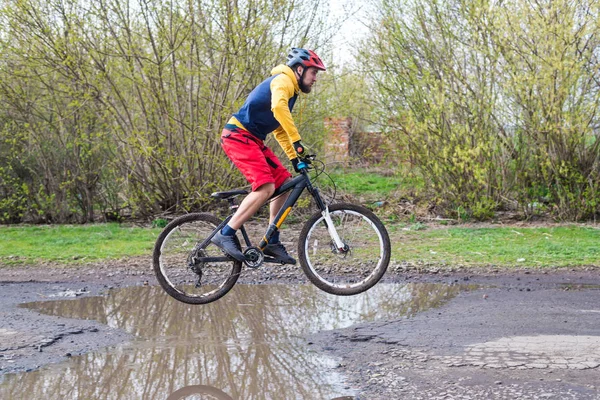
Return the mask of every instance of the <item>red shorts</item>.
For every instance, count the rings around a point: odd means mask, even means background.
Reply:
[[[275,154],[264,143],[264,142],[243,129],[238,128],[232,129],[227,127],[222,131],[221,140],[221,145],[227,155],[234,164],[242,173],[251,185],[253,192],[261,186],[268,183],[274,183],[276,188],[280,187],[286,180],[292,176],[290,172],[283,166]]]

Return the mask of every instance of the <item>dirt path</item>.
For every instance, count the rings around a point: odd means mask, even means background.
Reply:
[[[576,354],[561,367],[558,356],[551,360],[544,354],[535,356],[535,337],[544,337],[536,346],[546,355],[555,340],[556,354],[565,348],[565,337],[581,336],[590,338],[589,348],[598,348],[594,338],[600,338],[600,278],[594,269],[560,270],[549,272],[492,270],[488,269],[453,271],[434,268],[419,271],[405,266],[393,266],[384,279],[389,282],[431,282],[451,284],[466,283],[477,285],[477,290],[465,292],[444,306],[411,317],[362,325],[338,331],[321,332],[311,339],[317,347],[343,359],[340,367],[363,398],[376,399],[397,398],[398,392],[409,398],[526,398],[600,399],[600,388],[596,387],[600,371],[600,352],[587,358]],[[129,340],[128,334],[93,321],[46,316],[18,306],[26,302],[100,295],[113,288],[156,284],[149,259],[131,259],[108,263],[64,267],[50,266],[31,268],[1,267],[0,273],[0,375],[34,370],[42,366]],[[297,267],[279,268],[273,270],[263,269],[244,274],[240,283],[295,283],[307,281]],[[576,353],[583,343],[574,342],[572,351]],[[515,355],[525,357],[515,362]]]
[[[147,284],[148,280],[152,280],[144,260],[133,260],[112,265],[89,265],[77,267],[66,267],[48,266],[41,268],[0,267],[0,375],[34,370],[46,364],[58,362],[68,357],[86,353],[128,340],[130,336],[121,331],[110,328],[97,322],[47,316],[18,306],[23,303],[48,300],[55,300],[100,295],[113,288]]]
[[[413,317],[367,324],[337,331],[320,332],[312,338],[317,346],[343,359],[340,366],[354,387],[360,388],[361,398],[376,399],[404,398],[417,399],[600,399],[600,278],[595,271],[560,271],[552,274],[521,273],[473,276],[467,281],[479,285],[478,289],[461,293],[451,301],[441,307],[417,314]],[[459,278],[451,275],[441,279]]]

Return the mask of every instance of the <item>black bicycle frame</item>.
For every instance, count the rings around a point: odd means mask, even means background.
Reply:
[[[269,199],[269,201],[291,190],[291,192],[273,221],[269,226],[258,247],[262,251],[267,245],[269,240],[283,223],[304,190],[307,189],[314,198],[318,208],[322,211],[326,210],[326,206],[320,196],[318,188],[313,187],[306,170],[302,170],[301,174],[293,178],[275,190],[274,194]],[[198,250],[204,248],[209,244],[212,237],[224,227],[234,215],[232,213],[217,227],[209,237],[197,245]],[[227,257],[201,257],[196,261],[207,262],[216,262],[229,260]],[[253,246],[243,224],[242,224],[240,231],[247,247]],[[269,261],[269,257],[264,260]]]
[[[266,247],[270,238],[281,226],[289,214],[302,193],[306,188],[314,198],[318,208],[323,212],[326,208],[318,192],[318,188],[313,187],[307,172],[304,168],[300,174],[276,189],[274,193],[269,200],[271,200],[290,190],[291,192],[276,216],[274,220],[269,226],[264,236],[258,246],[262,251]],[[246,234],[244,229],[243,231],[244,239],[246,239]]]

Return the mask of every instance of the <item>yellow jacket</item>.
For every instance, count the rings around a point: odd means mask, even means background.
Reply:
[[[249,132],[260,139],[265,140],[267,134],[273,132],[276,139],[290,160],[298,157],[293,147],[294,142],[301,140],[300,135],[291,115],[292,110],[300,91],[298,83],[294,73],[291,68],[285,65],[280,65],[271,70],[272,75],[256,87],[249,95],[241,109],[233,115],[228,123],[235,125]]]

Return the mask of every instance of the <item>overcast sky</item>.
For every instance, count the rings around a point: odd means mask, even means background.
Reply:
[[[353,52],[352,47],[356,45],[361,38],[366,34],[367,30],[364,24],[364,18],[366,6],[363,1],[349,0],[330,0],[331,16],[332,20],[339,18],[348,12],[357,13],[342,24],[340,31],[334,39],[333,47],[334,51],[333,55],[335,63],[341,65],[352,61],[351,53]]]

